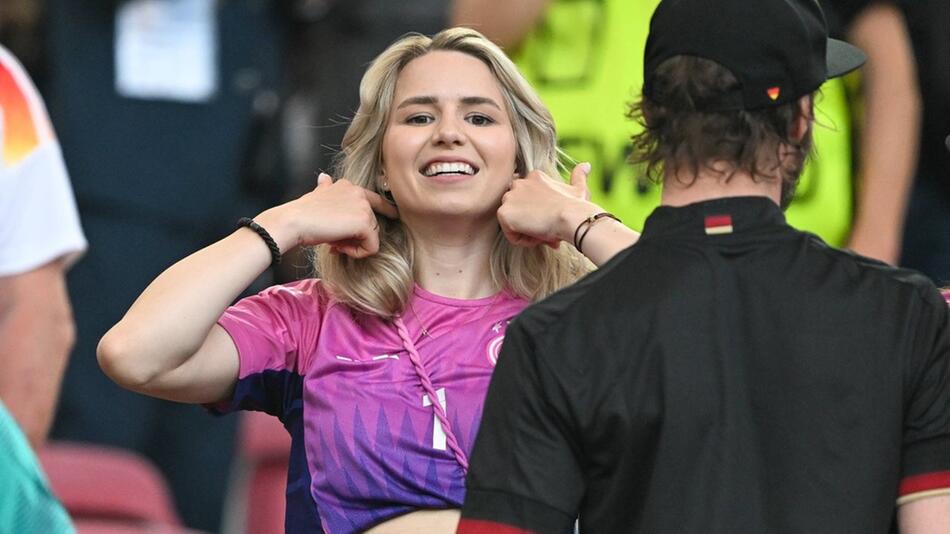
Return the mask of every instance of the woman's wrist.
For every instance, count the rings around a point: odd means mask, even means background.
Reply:
[[[558,239],[573,244],[574,240],[574,235],[578,225],[591,216],[599,212],[603,211],[600,207],[586,200],[576,199],[568,204],[562,211],[559,220],[557,235]]]
[[[299,235],[295,228],[292,217],[287,217],[279,210],[280,206],[266,210],[252,219],[269,234],[276,243],[281,252],[285,254],[295,248],[300,244],[300,240]]]

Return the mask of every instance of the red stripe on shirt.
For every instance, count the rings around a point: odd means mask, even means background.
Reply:
[[[468,519],[462,518],[458,526],[457,534],[537,534],[533,531],[519,528],[491,521]]]
[[[904,496],[913,494],[937,489],[950,488],[950,471],[942,471],[908,477],[902,480],[899,489],[899,496]]]

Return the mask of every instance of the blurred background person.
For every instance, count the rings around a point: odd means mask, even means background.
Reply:
[[[636,123],[624,119],[623,109],[637,97],[632,88],[642,85],[640,70],[649,19],[658,1],[654,0],[530,0],[514,3],[497,0],[455,0],[451,23],[473,26],[506,47],[554,113],[564,150],[577,159],[594,163],[590,183],[593,199],[636,228],[640,228],[645,217],[659,203],[659,189],[645,178],[643,169],[626,165],[630,136],[637,131]],[[826,0],[821,3],[830,16],[832,35],[843,37],[868,50],[868,62],[860,79],[864,113],[857,141],[852,140],[851,118],[857,115],[841,79],[826,82],[817,103],[818,123],[827,127],[815,128],[816,155],[807,166],[795,200],[785,214],[792,225],[821,235],[826,241],[893,264],[898,261],[906,201],[916,153],[919,103],[910,44],[900,11],[891,2],[870,0]]]
[[[7,50],[0,45],[0,210],[4,215],[0,223],[0,532],[72,532],[69,518],[50,490],[33,450],[43,445],[51,422],[66,361],[74,339],[74,325],[65,283],[65,273],[86,247],[68,177],[58,143],[39,95],[23,68]]]
[[[276,3],[257,0],[100,0],[89,2],[50,0],[45,3],[45,91],[52,119],[59,133],[90,246],[89,254],[68,275],[77,328],[76,345],[67,371],[52,437],[124,448],[145,454],[160,468],[172,489],[181,517],[190,528],[218,531],[229,480],[237,420],[210,418],[202,409],[133,395],[117,387],[99,371],[94,349],[107,328],[119,319],[147,282],[179,257],[228,233],[240,215],[256,209],[267,195],[279,196],[279,185],[244,173],[247,155],[256,153],[257,129],[278,107],[281,70],[281,16]]]
[[[946,30],[950,27],[950,2],[943,0],[906,0],[905,8],[916,57],[924,111],[922,125],[918,168],[910,201],[901,263],[927,274],[939,285],[950,285],[950,151],[950,146],[945,144],[950,132],[950,39]]]
[[[909,194],[917,161],[921,108],[920,89],[917,82],[917,69],[905,16],[896,0],[821,0],[822,7],[827,15],[832,36],[852,43],[866,52],[868,59],[860,74],[847,81],[853,82],[850,108],[854,130],[854,220],[846,246],[858,253],[896,265],[900,259]],[[819,144],[818,159],[824,157]]]

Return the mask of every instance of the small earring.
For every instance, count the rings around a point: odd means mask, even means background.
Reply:
[[[389,190],[388,181],[383,181],[382,184],[382,189],[387,191]]]

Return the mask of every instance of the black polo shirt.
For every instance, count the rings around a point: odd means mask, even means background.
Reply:
[[[529,308],[512,323],[490,387],[468,477],[468,491],[460,532],[568,532],[578,514],[582,533],[888,532],[900,491],[910,498],[950,489],[950,332],[947,303],[926,278],[827,246],[815,236],[790,228],[776,204],[766,198],[746,197],[710,201],[679,208],[659,207],[647,221],[640,241],[581,282]]]

